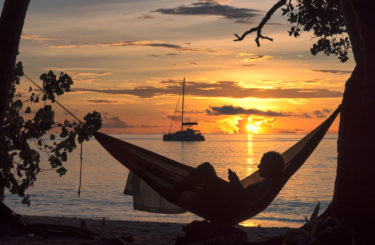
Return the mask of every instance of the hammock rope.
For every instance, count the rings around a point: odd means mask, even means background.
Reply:
[[[78,192],[77,190],[78,197],[80,197],[81,189],[82,178],[83,160],[83,142],[81,142],[80,145],[80,168],[79,179],[79,183]],[[81,124],[83,124],[83,123],[74,113],[69,110],[57,100],[55,99],[56,104],[58,105],[75,119]],[[24,73],[24,77],[28,79],[27,80],[33,84],[38,88],[45,94],[47,94],[47,92],[40,86]]]

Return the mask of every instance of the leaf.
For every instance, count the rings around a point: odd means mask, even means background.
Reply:
[[[64,127],[62,127],[60,135],[60,137],[64,138],[68,136],[68,130]]]
[[[311,238],[314,237],[317,229],[318,223],[318,215],[320,207],[320,203],[319,201],[315,208],[311,216],[309,221],[311,224]]]
[[[25,111],[25,113],[31,113],[31,108],[28,106]]]
[[[23,203],[21,204],[28,204],[26,205],[30,206],[30,198],[29,194],[27,195],[23,198],[21,202]]]
[[[23,67],[22,62],[18,62],[16,65],[15,70],[15,76],[22,76],[24,75],[23,71]]]
[[[53,134],[50,135],[50,140],[55,140],[55,135]]]
[[[62,167],[56,170],[56,172],[60,174],[59,175],[60,177],[66,174],[67,170],[66,168]]]
[[[67,161],[67,153],[65,152],[64,151],[61,155],[61,160],[63,161]]]

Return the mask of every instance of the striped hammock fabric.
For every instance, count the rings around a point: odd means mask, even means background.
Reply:
[[[275,198],[288,180],[303,164],[320,142],[337,116],[340,111],[340,105],[329,117],[316,128],[282,154],[285,164],[282,176],[278,181],[267,184],[257,171],[240,181],[242,185],[248,191],[239,193],[233,190],[229,182],[217,177],[214,184],[214,188],[207,188],[201,184],[192,185],[182,191],[178,187],[194,168],[134,145],[102,133],[96,133],[95,138],[113,157],[135,174],[135,178],[139,177],[141,181],[138,185],[143,184],[148,191],[143,191],[134,207],[146,211],[156,212],[179,213],[187,210],[208,220],[235,224],[254,216],[265,209]],[[135,192],[141,193],[137,191],[128,191],[136,198]]]

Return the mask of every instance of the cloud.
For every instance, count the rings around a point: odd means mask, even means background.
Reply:
[[[310,114],[306,113],[304,113],[300,115],[302,116],[300,117],[307,118],[312,118]]]
[[[236,57],[240,57],[242,58],[242,62],[251,62],[258,61],[268,59],[274,58],[272,57],[274,56],[262,55],[250,53],[240,53],[236,55],[238,56]]]
[[[316,110],[311,113],[309,113],[305,112],[299,115],[300,117],[307,118],[314,118],[312,117],[320,118],[325,118],[329,116],[329,115],[332,111],[332,109],[328,109],[324,108],[325,109],[317,110]]]
[[[256,66],[256,64],[244,64],[241,66],[248,67]]]
[[[22,36],[21,34],[21,39],[28,40],[44,41],[52,40],[56,40],[57,39],[47,38],[42,37],[39,35],[29,35],[23,34]]]
[[[103,100],[88,100],[88,102],[95,103],[116,103],[119,101],[111,100],[101,99]]]
[[[120,119],[116,116],[110,118],[104,119],[103,126],[103,128],[134,128],[134,126],[128,124]]]
[[[147,14],[143,14],[145,15],[142,15],[134,18],[137,19],[144,20],[155,19],[155,17],[151,15]]]
[[[104,76],[112,75],[111,74],[110,72],[70,72],[66,71],[72,78],[75,82],[83,82],[90,83],[96,81],[96,78]]]
[[[252,57],[247,57],[243,59],[242,58],[242,62],[251,62],[263,60],[268,59],[270,59],[274,57],[272,56],[257,55]]]
[[[140,41],[126,41],[106,42],[94,44],[77,44],[71,43],[73,44],[55,45],[50,45],[49,47],[53,48],[62,49],[77,48],[98,47],[121,47],[136,46],[141,47],[143,46],[159,48],[173,49],[182,52],[193,52],[214,53],[218,53],[219,51],[211,49],[197,48],[189,48],[176,44],[167,43],[159,41],[155,41],[144,40]],[[173,54],[168,54],[171,55],[175,55]]]
[[[255,115],[259,116],[276,117],[286,117],[293,116],[293,114],[289,113],[270,111],[272,110],[263,111],[256,109],[247,109],[240,107],[235,107],[231,105],[227,105],[219,107],[210,106],[210,109],[207,109],[206,112],[209,115]]]
[[[231,81],[218,81],[220,82],[209,83],[187,82],[186,85],[186,91],[189,96],[204,97],[215,97],[238,98],[265,98],[263,99],[272,98],[290,98],[294,99],[309,98],[336,98],[342,96],[342,92],[325,89],[280,88],[265,89],[263,88],[247,88],[241,87],[238,83]],[[167,86],[163,87],[144,86],[131,89],[102,89],[80,88],[73,88],[71,92],[91,92],[107,94],[127,95],[131,95],[142,98],[151,98],[156,96],[169,95],[180,95],[181,91],[181,86],[177,81],[171,80],[166,81],[161,81]]]
[[[185,115],[184,119],[186,119],[183,121],[195,121],[190,119],[191,118],[186,117],[186,115],[191,114],[202,114],[207,112],[203,110],[184,110],[184,117]],[[175,119],[173,120],[177,121],[181,120],[181,110],[176,110],[175,115],[167,115],[166,117],[169,119]]]
[[[46,67],[42,69],[46,71],[52,70],[61,71],[69,72],[72,71],[85,71],[89,70],[91,71],[104,70],[108,68],[102,67]],[[98,73],[103,73],[101,72],[95,72]]]
[[[200,1],[187,6],[186,5],[182,5],[178,7],[174,8],[162,8],[152,11],[167,15],[204,15],[219,16],[240,23],[250,23],[254,18],[258,16],[261,11],[255,9],[243,8],[232,7],[232,6],[221,4],[223,3],[227,3],[227,1],[215,1],[213,0],[209,1]]]
[[[198,65],[198,63],[196,62],[187,62],[184,64],[191,65]]]
[[[81,77],[98,77],[110,75],[112,74],[109,72],[74,72],[70,73],[74,76]]]
[[[330,109],[323,109],[321,110],[317,110],[313,111],[313,114],[318,118],[326,118],[332,110]]]
[[[120,119],[119,117],[115,116],[113,117],[109,117],[111,118],[104,117],[103,124],[103,128],[121,129],[128,128],[151,128],[156,127],[158,126],[139,124],[141,125],[131,125]]]
[[[308,70],[314,72],[326,73],[337,74],[337,75],[350,74],[353,72],[349,70],[334,70],[318,69],[311,69],[313,70]]]

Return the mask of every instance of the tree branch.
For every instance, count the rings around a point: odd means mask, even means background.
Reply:
[[[274,13],[274,12],[285,4],[287,0],[279,0],[266,14],[262,20],[257,27],[252,28],[242,34],[242,36],[240,36],[236,34],[233,34],[238,38],[233,41],[241,41],[248,35],[254,32],[258,33],[257,34],[255,41],[256,42],[258,47],[260,46],[259,38],[260,39],[266,39],[270,41],[273,41],[273,39],[269,37],[265,36],[262,35],[261,31],[264,26],[268,21]]]

